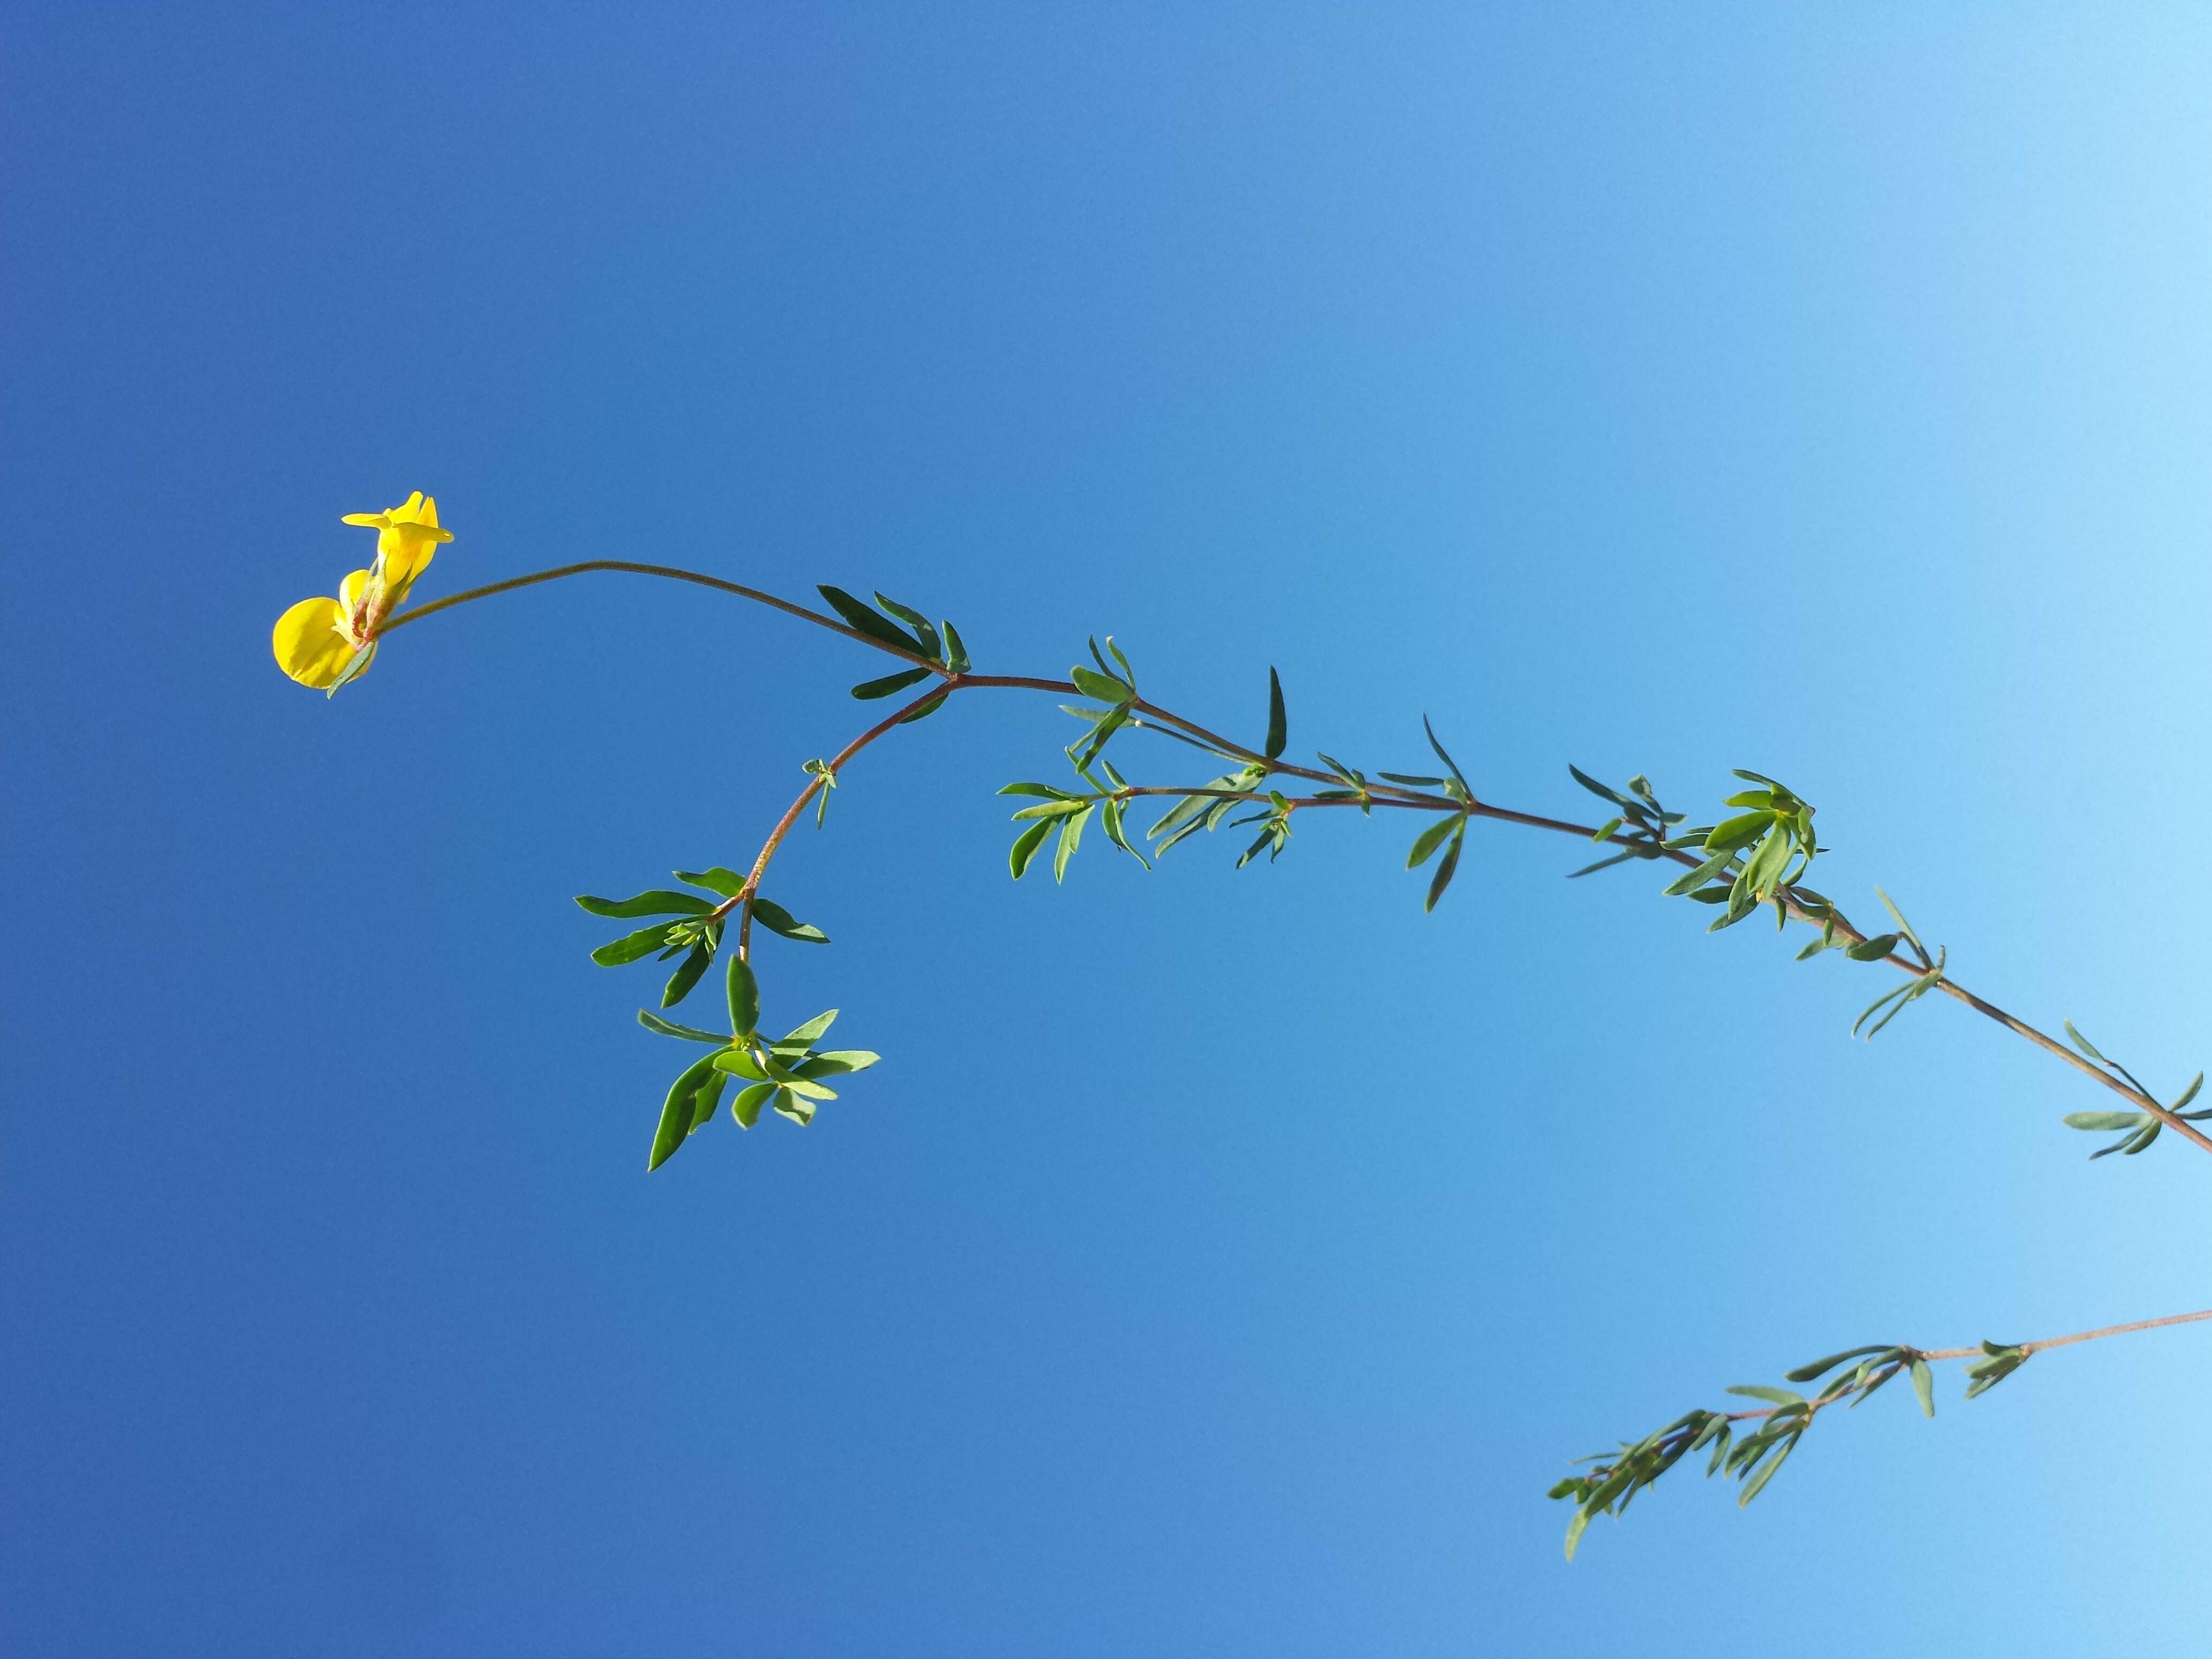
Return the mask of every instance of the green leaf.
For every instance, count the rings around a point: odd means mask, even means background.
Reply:
[[[1910,1362],[1910,1372],[1914,1390],[1925,1417],[1930,1419],[1936,1414],[1930,1369],[1923,1358],[1915,1356]]]
[[[1445,764],[1453,780],[1456,781],[1470,800],[1474,799],[1471,788],[1454,760],[1444,750],[1435,734],[1427,717],[1425,713],[1423,719],[1425,732],[1433,750]]]
[[[776,1091],[776,1085],[771,1083],[761,1083],[742,1089],[733,1099],[732,1107],[733,1117],[742,1128],[750,1129],[757,1123],[762,1108]]]
[[[881,1056],[872,1051],[825,1051],[811,1056],[792,1068],[795,1075],[807,1079],[856,1073],[878,1064]]]
[[[2110,1063],[2087,1038],[2083,1036],[2069,1020],[2063,1021],[2064,1030],[2080,1051],[2087,1058],[2101,1064]]]
[[[713,1119],[728,1081],[728,1075],[720,1070],[709,1067],[705,1081],[694,1092],[692,1097],[692,1121],[688,1133],[696,1133]]]
[[[1735,856],[1732,848],[1711,855],[1695,867],[1668,885],[1662,891],[1668,896],[1690,896],[1725,869]]]
[[[1147,869],[1151,867],[1144,854],[1129,841],[1124,823],[1121,803],[1110,798],[1101,804],[1101,821],[1105,832],[1116,847],[1128,853]]]
[[[923,649],[919,641],[846,592],[828,585],[817,585],[817,590],[856,631],[909,655],[933,658],[934,653]]]
[[[777,1090],[773,1097],[774,1109],[780,1115],[804,1127],[811,1124],[817,1109],[811,1102],[800,1097],[787,1087]]]
[[[1775,825],[1774,815],[1770,811],[1753,811],[1723,821],[1714,828],[1706,837],[1705,845],[1708,854],[1735,850],[1759,839]]]
[[[757,896],[752,902],[752,915],[763,926],[778,935],[803,942],[830,943],[829,937],[820,929],[810,924],[799,923],[782,907]]]
[[[2077,1112],[2067,1115],[2062,1121],[2065,1126],[2076,1130],[2102,1133],[2138,1129],[2154,1120],[2148,1113],[2112,1110]]]
[[[2177,1113],[2192,1101],[2202,1088],[2204,1079],[2204,1073],[2201,1071],[2167,1109]]]
[[[1415,775],[1402,775],[1386,771],[1378,773],[1378,776],[1389,781],[1415,788],[1432,787],[1443,785],[1447,781],[1443,778]]]
[[[1406,867],[1410,871],[1425,862],[1454,830],[1464,823],[1463,815],[1454,813],[1441,817],[1420,833],[1409,851]]]
[[[1087,810],[1093,802],[1082,798],[1071,796],[1020,810],[1012,816],[1016,822],[1036,819],[1050,820],[1073,815]]]
[[[1425,913],[1431,913],[1454,877],[1463,844],[1467,819],[1462,816],[1430,885],[1425,903]]]
[[[1023,876],[1053,825],[1051,819],[1041,819],[1030,824],[1018,837],[1010,852],[1010,866],[1012,877],[1018,880]]]
[[[1591,835],[1590,839],[1595,842],[1607,842],[1621,828],[1625,820],[1617,816],[1609,819]]]
[[[1790,1391],[1763,1385],[1734,1385],[1725,1390],[1731,1394],[1761,1400],[1778,1406],[1803,1406],[1808,1403],[1802,1395]]]
[[[714,1073],[713,1056],[695,1062],[679,1075],[668,1091],[649,1156],[648,1170],[657,1170],[682,1144],[690,1132],[694,1121],[693,1097]]]
[[[1845,946],[1845,955],[1851,959],[1864,962],[1882,960],[1889,957],[1901,937],[1896,933],[1886,933],[1869,938],[1859,944]]]
[[[1115,706],[1102,719],[1096,722],[1079,757],[1074,755],[1072,745],[1070,750],[1071,757],[1079,771],[1085,771],[1099,757],[1113,734],[1127,722],[1130,716],[1130,705],[1125,702]]]
[[[778,1079],[786,1091],[806,1099],[817,1101],[834,1100],[838,1097],[835,1091],[820,1084],[805,1079],[794,1071]]]
[[[949,698],[950,690],[941,691],[918,704],[899,718],[899,724],[915,723],[933,714],[943,708]]]
[[[1287,727],[1286,708],[1277,670],[1270,666],[1269,715],[1264,753],[1270,761],[1279,758],[1286,746]]]
[[[697,872],[677,871],[673,872],[678,880],[714,891],[725,897],[735,897],[742,889],[744,879],[738,873],[722,866],[711,866],[707,870]]]
[[[1062,800],[1076,800],[1083,798],[1048,784],[1032,781],[1019,781],[1004,786],[996,793],[1001,796],[1029,796]]]
[[[1750,1477],[1738,1499],[1739,1507],[1747,1506],[1771,1480],[1789,1457],[1802,1434],[1801,1430],[1798,1434],[1792,1434],[1781,1443],[1780,1449]]]
[[[1109,704],[1127,703],[1133,696],[1133,690],[1119,679],[1079,665],[1071,669],[1071,678],[1082,694]]]
[[[589,914],[609,918],[627,919],[652,915],[700,915],[710,913],[715,907],[695,896],[665,890],[653,890],[618,902],[590,896],[577,896],[574,902]]]
[[[907,624],[922,646],[924,654],[942,661],[943,649],[936,631],[926,617],[911,609],[890,599],[878,590],[875,595],[878,605],[886,612]]]
[[[769,1081],[770,1074],[756,1055],[743,1047],[726,1046],[709,1058],[717,1069],[755,1083]]]
[[[1804,1382],[1814,1381],[1826,1372],[1847,1360],[1867,1355],[1891,1352],[1891,1345],[1869,1345],[1844,1351],[1786,1372],[1785,1379],[1791,1382]]]
[[[757,1029],[760,1010],[760,992],[754,971],[744,957],[734,953],[730,957],[727,978],[727,1000],[733,1032],[741,1037],[751,1035]]]
[[[931,670],[918,667],[853,686],[851,695],[859,700],[876,700],[889,696],[931,676]]]
[[[1056,884],[1064,878],[1064,872],[1078,848],[1084,828],[1092,815],[1093,806],[1087,805],[1079,811],[1061,819],[1059,841],[1054,858],[1054,874]]]
[[[681,1002],[695,987],[712,962],[714,951],[702,942],[695,945],[665,984],[661,1002],[663,1008],[672,1007]]]
[[[678,923],[664,922],[644,928],[603,945],[591,951],[592,959],[601,966],[620,965],[635,961],[660,949],[666,945],[668,934]]]
[[[946,665],[956,674],[966,673],[971,665],[969,655],[957,629],[948,619],[941,623],[947,648]]]
[[[1574,1559],[1579,1542],[1590,1518],[1590,1511],[1585,1509],[1577,1509],[1571,1517],[1566,1531],[1565,1544],[1565,1557],[1570,1563]]]
[[[786,1034],[775,1046],[780,1048],[795,1045],[802,1051],[826,1032],[834,1024],[839,1014],[839,1010],[833,1008],[816,1016]]]
[[[666,1020],[641,1008],[637,1013],[638,1023],[647,1030],[667,1036],[711,1044],[718,1047],[726,1046],[730,1041],[728,1035],[714,1033]]]

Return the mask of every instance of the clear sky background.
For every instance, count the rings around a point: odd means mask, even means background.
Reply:
[[[1848,1343],[2017,1339],[2212,1304],[2205,1160],[2185,1146],[2092,1165],[2060,1115],[2107,1103],[2092,1085],[1941,999],[1856,1044],[1850,1019],[1887,978],[1749,926],[1717,938],[1640,869],[1569,884],[1572,843],[1482,826],[1445,904],[1425,918],[1401,823],[1313,823],[1272,869],[1201,841],[1149,877],[1093,840],[1062,887],[1006,880],[1005,781],[1053,774],[1066,722],[1043,701],[976,696],[867,756],[770,886],[836,943],[762,947],[770,1018],[842,1007],[837,1035],[887,1056],[811,1127],[714,1126],[649,1179],[644,1157],[676,1048],[631,1023],[659,976],[587,962],[609,930],[568,902],[749,857],[816,757],[859,729],[866,653],[732,599],[609,576],[510,596],[395,635],[368,679],[325,702],[271,665],[270,623],[367,556],[339,516],[434,490],[453,530],[423,595],[596,555],[684,563],[785,592],[876,586],[955,619],[985,669],[1062,674],[1090,631],[1115,633],[1157,698],[1252,738],[1279,667],[1296,753],[1423,770],[1425,710],[1491,799],[1582,815],[1567,762],[1708,808],[1744,765],[1784,776],[1822,807],[1825,888],[1862,913],[1885,884],[1974,987],[2051,1027],[2066,1015],[2164,1090],[2212,1059],[2203,863],[2212,414],[2212,28],[2201,8],[1335,5],[90,6],[19,0],[0,14],[0,661],[8,934],[0,1044],[0,1646],[27,1655],[1471,1655],[1596,1647],[1641,1655],[2202,1654],[2206,1327],[2052,1354],[1967,1407],[1954,1367],[1931,1425],[1896,1392],[1819,1430],[1748,1513],[1686,1467],[1561,1561],[1566,1461]],[[1178,750],[1130,746],[1150,776],[1197,781]]]

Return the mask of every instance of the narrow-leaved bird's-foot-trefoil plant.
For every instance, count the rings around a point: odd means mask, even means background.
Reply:
[[[1881,888],[1875,890],[1890,925],[1869,933],[1806,880],[1820,853],[1814,805],[1774,777],[1744,769],[1714,822],[1692,825],[1639,775],[1617,789],[1570,765],[1571,779],[1602,804],[1595,826],[1510,808],[1483,799],[1424,717],[1423,736],[1439,772],[1358,768],[1322,751],[1313,766],[1286,760],[1289,716],[1279,677],[1268,671],[1264,737],[1255,748],[1145,699],[1130,659],[1110,636],[1061,678],[977,673],[956,626],[877,593],[872,605],[828,584],[817,590],[834,615],[724,579],[683,568],[609,559],[564,564],[398,610],[447,532],[420,491],[397,507],[343,520],[379,530],[376,562],[346,577],[336,599],[306,599],[283,614],[273,635],[276,662],[295,681],[331,693],[366,670],[384,635],[433,615],[526,586],[591,573],[623,572],[687,582],[781,611],[893,659],[893,672],[853,686],[853,697],[872,702],[921,689],[828,757],[805,763],[805,781],[746,866],[674,872],[681,888],[574,900],[588,915],[645,924],[590,952],[599,965],[675,961],[659,1006],[676,1007],[723,957],[729,1030],[703,1030],[641,1008],[636,1019],[649,1031],[703,1049],[668,1086],[650,1143],[647,1169],[657,1169],[714,1118],[732,1081],[731,1117],[750,1130],[767,1109],[802,1127],[837,1095],[824,1081],[873,1066],[874,1052],[818,1047],[837,1012],[822,1012],[773,1039],[763,1033],[754,927],[801,944],[828,945],[829,936],[762,892],[775,854],[811,805],[818,827],[844,771],[868,747],[973,690],[1021,691],[1053,697],[1078,726],[1060,781],[1011,781],[1000,793],[1018,799],[1009,869],[1018,880],[1046,852],[1058,881],[1093,823],[1111,845],[1144,866],[1199,832],[1229,827],[1252,832],[1236,864],[1283,854],[1298,813],[1337,809],[1421,820],[1405,863],[1428,870],[1424,906],[1432,910],[1453,882],[1470,825],[1480,820],[1566,836],[1607,849],[1570,879],[1620,865],[1662,864],[1672,878],[1661,890],[1711,908],[1714,933],[1761,915],[1813,930],[1799,961],[1828,955],[1900,975],[1860,1013],[1852,1030],[1870,1039],[1913,1003],[1935,992],[1997,1024],[2122,1098],[2123,1108],[2067,1115],[2067,1127],[2117,1136],[2089,1156],[2139,1156],[2166,1134],[2210,1152],[2212,1107],[2191,1110],[2203,1073],[2166,1100],[2065,1022],[2063,1043],[1966,988]],[[1706,1474],[1733,1476],[1745,1504],[1764,1489],[1824,1410],[1859,1404],[1902,1375],[1925,1414],[1935,1414],[1934,1363],[1961,1361],[1971,1401],[2047,1349],[2212,1318],[2209,1308],[2032,1340],[1939,1349],[1884,1341],[1851,1347],[1784,1373],[1784,1380],[1816,1391],[1740,1384],[1727,1392],[1759,1403],[1737,1410],[1693,1409],[1644,1437],[1587,1458],[1549,1494],[1571,1504],[1569,1557],[1594,1516],[1616,1515],[1688,1453],[1706,1451]],[[1204,780],[1133,784],[1109,756],[1109,746],[1142,733],[1205,755]],[[1148,799],[1166,809],[1148,828],[1131,821]]]

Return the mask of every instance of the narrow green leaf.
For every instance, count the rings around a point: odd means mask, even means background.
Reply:
[[[776,1085],[771,1083],[760,1083],[743,1089],[734,1097],[732,1105],[733,1117],[742,1128],[750,1129],[757,1124],[762,1108],[776,1091]]]
[[[787,1087],[777,1090],[773,1097],[774,1109],[780,1115],[804,1127],[811,1123],[817,1109],[812,1102],[801,1097]]]
[[[850,594],[830,585],[817,585],[817,590],[853,629],[882,643],[914,656],[932,657],[934,653],[924,650],[918,640]]]
[[[1054,875],[1056,884],[1063,879],[1065,870],[1078,849],[1084,828],[1092,815],[1093,806],[1086,805],[1080,811],[1060,819],[1060,838],[1054,858]]]
[[[649,1156],[648,1171],[657,1170],[684,1142],[693,1125],[693,1097],[713,1073],[713,1057],[709,1056],[686,1068],[672,1085],[666,1097]]]
[[[851,695],[858,700],[875,700],[886,697],[931,677],[931,670],[918,667],[858,684],[851,688]]]
[[[1407,856],[1406,867],[1409,870],[1418,867],[1431,856],[1447,836],[1465,822],[1462,815],[1455,813],[1443,816],[1423,830],[1413,843]]]
[[[2106,1133],[2122,1130],[2134,1130],[2154,1120],[2146,1113],[2112,1110],[2078,1112],[2066,1115],[2062,1121],[2065,1126],[2081,1131]]]
[[[1467,820],[1462,817],[1459,820],[1429,888],[1425,903],[1425,913],[1432,912],[1454,877],[1463,844]]]
[[[810,1057],[792,1068],[795,1075],[810,1079],[823,1076],[839,1075],[859,1072],[878,1063],[881,1056],[871,1051],[827,1051]]]
[[[752,902],[752,915],[763,926],[778,935],[802,942],[830,943],[829,938],[821,929],[810,924],[799,923],[782,907],[757,896]]]
[[[1708,854],[1735,850],[1758,840],[1774,826],[1774,815],[1770,811],[1753,811],[1725,820],[1715,827],[1705,838],[1705,848]]]
[[[1458,783],[1469,799],[1473,799],[1473,792],[1457,765],[1438,740],[1427,717],[1425,713],[1423,719],[1425,731],[1433,750],[1445,764],[1453,780]]]
[[[715,907],[693,895],[657,889],[618,902],[590,896],[577,896],[574,902],[589,914],[609,918],[627,919],[652,915],[700,915],[710,913]]]
[[[1012,877],[1018,880],[1024,875],[1053,824],[1051,819],[1041,819],[1030,824],[1018,837],[1010,852],[1010,866]]]
[[[725,897],[734,897],[742,889],[744,878],[735,872],[722,866],[712,866],[703,871],[696,872],[677,871],[672,872],[679,881],[714,891]]]
[[[1286,707],[1277,671],[1271,665],[1269,672],[1269,715],[1264,753],[1270,761],[1279,758],[1286,746],[1287,731]]]
[[[786,1034],[775,1046],[780,1048],[796,1044],[802,1050],[821,1036],[832,1026],[839,1015],[840,1010],[832,1008],[816,1016]]]
[[[1779,1406],[1805,1406],[1808,1402],[1804,1396],[1790,1391],[1763,1385],[1734,1385],[1725,1390],[1731,1394],[1760,1400]]]
[[[637,1013],[638,1023],[647,1030],[667,1036],[710,1044],[719,1047],[726,1045],[731,1039],[725,1034],[717,1034],[669,1021],[641,1008]]]
[[[757,981],[753,969],[744,957],[733,952],[730,957],[727,977],[727,1000],[733,1032],[741,1037],[751,1035],[757,1029],[760,1010],[760,996]]]
[[[1133,689],[1117,678],[1079,665],[1071,669],[1071,678],[1083,694],[1109,704],[1125,703],[1133,696]]]
[[[757,1056],[743,1047],[727,1045],[709,1058],[716,1068],[753,1083],[769,1081],[770,1074]]]
[[[599,947],[591,952],[592,960],[601,966],[616,966],[633,962],[663,948],[666,945],[668,933],[678,924],[665,922],[647,927]]]
[[[2202,1088],[2204,1079],[2204,1073],[2200,1071],[2168,1109],[2178,1113],[2195,1098]]]
[[[702,1083],[694,1091],[691,1098],[692,1120],[688,1133],[695,1133],[712,1121],[729,1079],[727,1073],[710,1066]]]
[[[1898,933],[1883,933],[1845,947],[1845,955],[1852,960],[1865,962],[1882,960],[1891,956],[1900,937]]]
[[[2110,1063],[2087,1038],[2083,1036],[2069,1020],[2063,1021],[2064,1030],[2077,1048],[2086,1057],[2101,1064]]]
[[[1930,1368],[1924,1360],[1916,1355],[1910,1362],[1910,1372],[1914,1390],[1925,1418],[1932,1419],[1936,1413]]]
[[[661,1005],[664,1008],[672,1007],[681,1002],[696,985],[713,960],[714,951],[702,942],[696,945],[665,985]]]
[[[956,674],[966,673],[971,665],[969,655],[956,628],[948,619],[941,623],[947,649],[946,665]]]
[[[1866,1355],[1890,1352],[1890,1345],[1869,1345],[1844,1351],[1786,1372],[1784,1380],[1798,1382],[1811,1382],[1844,1361]]]
[[[1771,1480],[1793,1451],[1800,1435],[1793,1434],[1782,1442],[1779,1449],[1753,1474],[1747,1481],[1738,1500],[1739,1507],[1747,1506]]]
[[[927,619],[920,613],[890,599],[878,591],[875,595],[878,603],[884,611],[907,624],[921,645],[924,654],[939,660],[943,659],[943,648],[936,631]]]
[[[927,718],[941,709],[949,699],[950,690],[944,690],[920,703],[899,718],[898,724],[912,724]]]
[[[1722,873],[1735,855],[1732,848],[1711,855],[1693,868],[1668,884],[1662,891],[1668,896],[1691,896],[1714,877]]]
[[[1574,1559],[1579,1542],[1590,1518],[1590,1510],[1578,1508],[1571,1517],[1566,1531],[1565,1543],[1565,1557],[1569,1563]]]

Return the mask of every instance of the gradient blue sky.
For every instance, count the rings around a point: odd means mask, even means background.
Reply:
[[[986,668],[1061,673],[1090,630],[1115,632],[1163,701],[1256,734],[1271,662],[1290,689],[1293,749],[1418,770],[1425,710],[1492,799],[1579,813],[1566,762],[1709,804],[1739,764],[1782,775],[1823,807],[1827,889],[1863,911],[1883,883],[1978,988],[2051,1025],[2067,1015],[2164,1088],[2207,1061],[2205,543],[2212,528],[2212,23],[2192,6],[66,6],[20,0],[0,15],[0,435],[9,507],[0,597],[9,984],[0,1018],[0,1644],[26,1655],[1218,1655],[2202,1653],[2203,1329],[2057,1354],[1931,1425],[1893,1396],[1817,1434],[1750,1513],[1686,1469],[1560,1561],[1565,1461],[1845,1343],[2019,1338],[2206,1304],[2205,1164],[2185,1147],[2094,1164],[2057,1119],[2098,1092],[1954,1006],[1923,1003],[1869,1048],[1845,1035],[1878,973],[1705,922],[1639,872],[1567,885],[1572,845],[1483,829],[1445,905],[1424,918],[1399,823],[1316,823],[1273,869],[1189,843],[1155,875],[1087,851],[1063,887],[1006,881],[1004,780],[1050,773],[1063,717],[979,696],[868,757],[772,884],[836,945],[764,947],[770,1016],[842,1006],[840,1035],[888,1057],[809,1130],[714,1127],[649,1180],[643,1158],[673,1048],[630,1023],[653,980],[585,959],[606,931],[567,901],[748,855],[816,756],[857,729],[858,649],[713,595],[600,577],[426,622],[332,702],[288,684],[268,660],[270,622],[363,556],[339,515],[434,489],[455,531],[426,593],[594,555],[684,562],[781,591],[878,586],[956,619]]]

